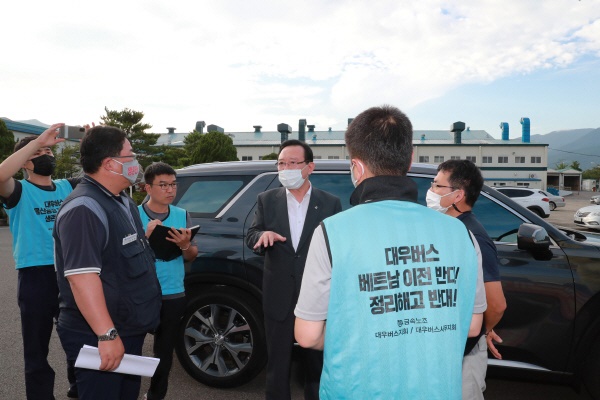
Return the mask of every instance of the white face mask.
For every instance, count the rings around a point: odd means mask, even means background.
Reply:
[[[442,207],[440,203],[442,198],[447,196],[455,192],[455,190],[443,196],[436,193],[429,189],[427,192],[426,199],[427,207],[445,214],[451,206],[446,207]]]
[[[122,165],[122,173],[120,174],[113,171],[109,171],[116,174],[121,175],[128,179],[132,186],[134,184],[138,181],[138,178],[140,170],[140,165],[136,159],[130,162],[122,163],[114,159],[113,160]]]
[[[300,169],[285,169],[279,171],[278,176],[280,183],[286,188],[290,190],[297,189],[301,187],[305,181],[305,178],[303,178],[302,173],[303,169],[307,167]]]
[[[361,163],[356,162],[351,164],[350,169],[351,180],[354,187],[357,187],[358,183],[358,179],[355,178],[354,173],[354,169],[355,165],[360,164],[360,165],[363,170],[362,174],[364,175],[364,168]]]

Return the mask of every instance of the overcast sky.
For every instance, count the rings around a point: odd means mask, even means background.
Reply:
[[[318,130],[346,128],[347,119],[374,105],[391,104],[406,112],[416,129],[448,129],[453,121],[463,121],[472,129],[482,129],[500,138],[499,122],[509,122],[511,138],[521,135],[520,117],[530,117],[532,134],[545,134],[559,129],[600,128],[600,0],[506,0],[414,1],[248,0],[38,1],[4,1],[0,26],[0,116],[15,120],[37,119],[45,123],[62,122],[75,125],[99,120],[105,106],[116,111],[127,107],[145,113],[144,122],[153,125],[152,132],[166,132],[166,127],[175,127],[179,133],[193,130],[197,120],[221,126],[227,131],[251,131],[253,125],[262,125],[264,130],[276,130],[277,123],[289,123],[297,132],[299,119],[304,118]]]

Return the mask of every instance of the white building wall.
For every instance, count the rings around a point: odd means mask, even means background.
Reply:
[[[476,157],[474,163],[482,169],[482,174],[488,185],[493,186],[523,186],[542,189],[546,189],[546,170],[538,170],[547,167],[547,146],[508,144],[484,144],[476,146],[470,145],[415,145],[413,156],[413,162],[420,162],[428,159],[427,163],[436,164],[452,159],[453,156],[462,159],[469,157]]]
[[[456,157],[460,159],[474,159],[475,164],[482,169],[482,173],[487,184],[491,186],[525,186],[535,188],[545,189],[547,175],[545,170],[540,170],[547,168],[547,146],[541,145],[528,145],[509,143],[505,144],[453,145],[444,144],[436,145],[422,145],[414,144],[413,162],[418,163],[425,156],[428,164],[438,164]],[[344,159],[348,157],[346,145],[320,145],[307,141],[312,148],[315,159],[327,159],[331,158]],[[250,158],[257,161],[263,156],[270,153],[279,151],[279,145],[237,146],[239,160]]]

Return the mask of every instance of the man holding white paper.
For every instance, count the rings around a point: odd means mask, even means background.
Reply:
[[[171,367],[176,336],[180,321],[184,313],[186,304],[184,281],[184,261],[191,261],[195,259],[198,253],[198,248],[192,238],[191,219],[186,210],[171,205],[175,198],[177,186],[176,177],[176,171],[166,163],[156,162],[147,167],[144,174],[145,189],[149,196],[149,200],[138,207],[147,238],[151,236],[157,225],[172,227],[165,239],[179,247],[178,254],[174,254],[172,259],[166,260],[156,259],[156,269],[162,292],[162,302],[159,326],[155,332],[153,349],[155,357],[161,359],[152,380],[146,396],[148,400],[165,398],[168,386],[168,378]]]
[[[101,360],[100,371],[76,367],[75,372],[80,400],[137,400],[141,383],[141,376],[112,373],[120,364],[124,354],[141,355],[146,333],[154,331],[158,325],[160,309],[160,287],[155,270],[153,253],[146,238],[136,206],[124,190],[136,182],[140,168],[124,131],[110,126],[97,126],[87,131],[80,145],[81,163],[85,174],[81,182],[65,200],[57,214],[54,230],[56,270],[61,299],[57,331],[68,359],[75,361],[83,345],[97,346]]]

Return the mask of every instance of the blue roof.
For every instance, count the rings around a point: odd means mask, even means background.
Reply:
[[[8,129],[14,132],[39,135],[47,129],[46,127],[19,122],[13,121],[7,118],[1,118],[5,123]]]

